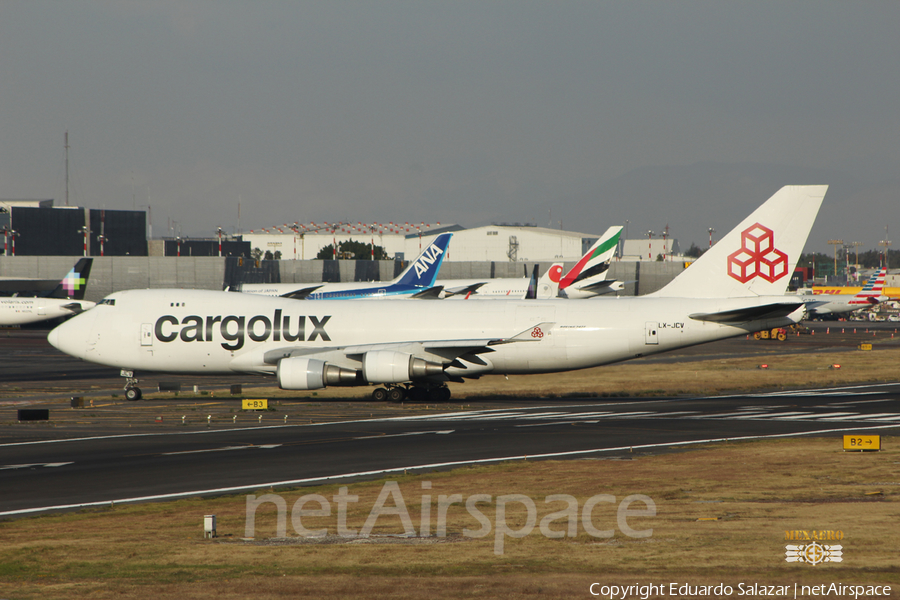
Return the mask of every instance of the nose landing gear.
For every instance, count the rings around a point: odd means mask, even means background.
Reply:
[[[137,387],[139,380],[134,377],[134,372],[127,370],[121,370],[119,375],[126,378],[126,382],[124,387],[126,399],[130,401],[139,401],[142,397],[142,393],[139,387]]]

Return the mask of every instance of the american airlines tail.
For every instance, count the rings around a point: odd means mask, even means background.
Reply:
[[[884,298],[883,294],[883,290],[887,269],[883,268],[876,271],[868,280],[862,289],[850,302],[851,305],[857,305],[861,307],[877,304]]]
[[[664,288],[648,295],[658,297],[707,298],[774,296],[783,295],[805,244],[828,186],[784,186]]]
[[[92,265],[93,258],[87,257],[79,260],[76,264],[67,274],[47,297],[51,298],[66,299],[83,300],[85,295],[87,283],[89,278]]]

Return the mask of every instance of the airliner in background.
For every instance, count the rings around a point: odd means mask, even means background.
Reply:
[[[876,271],[868,280],[860,292],[855,295],[820,295],[802,294],[798,295],[806,305],[808,316],[813,317],[820,317],[843,314],[872,307],[887,299],[883,292],[887,269],[883,268]]]
[[[560,279],[558,293],[559,297],[574,299],[587,298],[622,290],[624,286],[624,282],[608,278],[608,273],[612,259],[618,247],[619,240],[623,227],[618,225],[609,228],[573,268]]]
[[[313,284],[242,284],[237,291],[245,293],[289,298],[303,300],[339,300],[389,298],[438,298],[442,290],[435,282],[452,235],[450,232],[439,234],[405,270],[393,280],[385,282],[373,282],[369,283],[357,282]]]
[[[450,298],[482,299],[495,298],[511,298],[515,299],[532,298],[543,299],[558,298],[588,298],[624,289],[624,283],[607,277],[611,261],[615,254],[622,228],[614,225],[607,230],[569,272],[563,275],[563,263],[554,263],[537,284],[534,294],[529,296],[529,278],[509,278],[450,280],[441,279],[437,282],[444,288],[442,296]]]
[[[93,258],[82,258],[76,264],[47,296],[20,296],[0,297],[0,325],[4,326],[29,324],[77,314],[93,307],[95,303],[83,300],[92,264]]]
[[[523,374],[560,372],[598,366],[796,323],[805,315],[803,301],[784,294],[828,186],[785,186],[661,290],[640,297],[600,297],[591,301],[541,300],[411,302],[386,299],[378,302],[331,301],[299,302],[289,298],[201,290],[165,289],[118,291],[106,297],[96,307],[61,324],[48,334],[49,343],[65,353],[95,363],[118,368],[126,379],[126,398],[140,398],[136,372],[198,373],[223,376],[248,373],[274,376],[283,390],[313,390],[331,386],[377,386],[372,394],[375,399],[445,401],[451,397],[447,384],[492,374]]]

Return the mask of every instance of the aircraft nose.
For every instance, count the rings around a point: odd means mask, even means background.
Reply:
[[[47,339],[50,344],[64,353],[83,359],[88,346],[89,337],[93,323],[96,317],[91,311],[87,311],[66,321],[49,332]]]
[[[52,330],[50,332],[47,337],[49,343],[54,347],[58,349],[59,347],[59,325]]]

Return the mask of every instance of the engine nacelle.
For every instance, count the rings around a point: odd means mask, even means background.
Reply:
[[[287,390],[306,390],[321,389],[328,386],[353,385],[362,384],[358,379],[358,372],[354,369],[350,369],[331,364],[317,359],[302,357],[289,357],[279,360],[277,368],[277,375],[280,388]]]
[[[366,380],[371,383],[400,383],[431,376],[443,375],[444,368],[442,364],[429,361],[401,352],[383,350],[379,351],[367,352],[363,358],[363,374]]]

